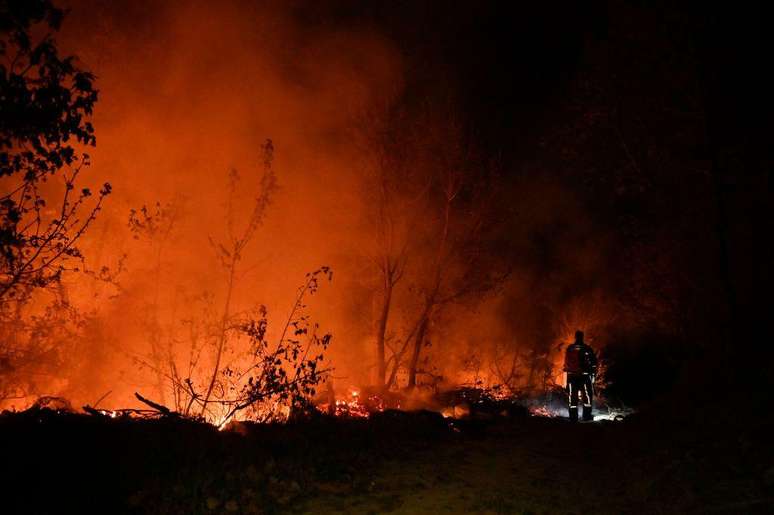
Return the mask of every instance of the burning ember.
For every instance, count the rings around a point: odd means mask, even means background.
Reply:
[[[385,402],[383,398],[375,394],[369,395],[364,400],[359,389],[350,389],[346,397],[334,399],[333,404],[330,402],[316,404],[316,407],[320,412],[339,417],[364,418],[368,418],[372,413],[385,411]]]
[[[552,418],[560,416],[555,410],[550,410],[547,406],[543,405],[544,406],[532,406],[528,409],[531,416],[544,417],[548,417]]]
[[[593,421],[620,421],[634,412],[634,410],[627,408],[613,408],[605,406],[600,409],[595,409],[592,411],[593,415]],[[536,417],[559,418],[567,418],[568,414],[566,408],[545,404],[540,405],[536,404],[528,407],[529,415]]]

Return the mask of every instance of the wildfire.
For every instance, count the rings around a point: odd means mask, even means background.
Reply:
[[[339,417],[364,418],[368,418],[372,413],[385,411],[385,402],[379,395],[371,395],[363,399],[359,390],[355,389],[350,389],[347,396],[343,398],[335,400],[333,407],[329,402],[317,404],[316,407],[320,412],[330,414]]]
[[[531,416],[544,417],[552,418],[560,416],[560,415],[557,411],[552,409],[545,405],[536,405],[528,407],[528,410]]]
[[[445,418],[451,418],[458,419],[468,417],[470,414],[470,409],[469,405],[465,404],[461,404],[443,408],[441,411],[441,415]]]

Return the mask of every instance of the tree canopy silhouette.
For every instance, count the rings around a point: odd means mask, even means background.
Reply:
[[[88,204],[93,192],[88,188],[75,189],[76,179],[83,167],[89,165],[89,155],[79,152],[80,148],[96,145],[96,140],[90,119],[97,96],[93,74],[79,67],[75,56],[61,56],[53,36],[60,27],[65,13],[49,0],[2,0],[0,7],[0,302],[28,297],[31,291],[58,281],[68,258],[82,259],[77,243],[98,213],[104,199],[112,190],[106,182],[99,191],[95,204]],[[51,177],[61,176],[64,185],[42,187]],[[81,212],[84,207],[89,209],[86,215]]]

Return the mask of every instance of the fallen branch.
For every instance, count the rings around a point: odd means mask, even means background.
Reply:
[[[135,397],[141,402],[149,406],[160,413],[166,416],[175,417],[181,416],[176,412],[174,412],[164,405],[158,404],[150,400],[145,398],[141,395],[135,391]]]
[[[87,413],[94,416],[114,419],[115,418],[123,418],[152,419],[167,415],[155,409],[144,409],[124,408],[113,410],[107,410],[95,408],[88,405],[86,405],[81,408]],[[172,411],[172,415],[176,415],[178,414]]]
[[[100,411],[88,405],[84,405],[82,408],[85,412],[94,416],[102,417],[106,417],[108,415],[106,415]]]

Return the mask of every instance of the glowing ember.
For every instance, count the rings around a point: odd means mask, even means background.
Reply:
[[[544,405],[539,406],[531,406],[528,408],[531,416],[546,417],[554,418],[560,416],[557,412]]]
[[[347,397],[340,399],[336,399],[334,408],[332,411],[329,403],[320,403],[315,406],[321,413],[328,413],[338,417],[364,418],[368,418],[372,413],[384,411],[385,407],[384,399],[376,395],[370,395],[364,400],[361,396],[360,391],[356,389],[350,389]]]

